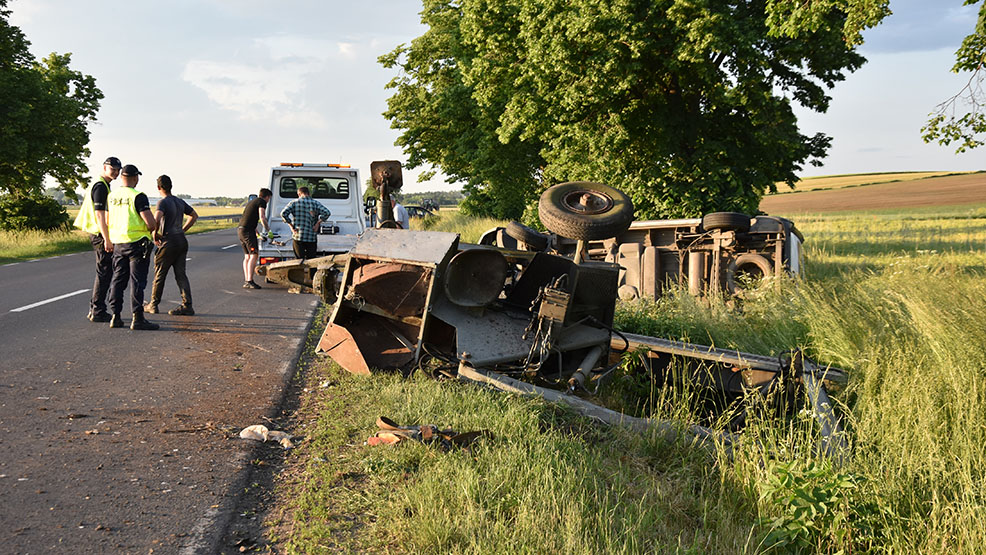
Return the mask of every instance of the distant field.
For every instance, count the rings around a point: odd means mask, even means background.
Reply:
[[[929,172],[899,172],[859,174],[824,176],[805,178],[797,182],[794,191],[785,184],[778,184],[779,194],[791,194],[801,192],[830,189],[836,189],[893,182],[919,180],[933,177],[968,174],[972,172],[927,171]]]
[[[844,187],[774,195],[763,198],[759,209],[770,214],[784,215],[788,214],[892,209],[982,204],[986,203],[986,171],[936,177],[918,178],[860,186],[849,186],[851,176],[834,177],[829,179],[846,179]],[[858,185],[868,176],[855,176]],[[888,176],[904,174],[880,174]]]
[[[209,216],[241,214],[244,207],[229,207],[207,206],[195,206],[194,208],[199,215],[200,216]],[[77,207],[66,207],[66,210],[72,219],[74,220],[78,212],[79,208]]]

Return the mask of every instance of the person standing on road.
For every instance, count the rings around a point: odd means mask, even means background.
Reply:
[[[150,300],[144,308],[146,313],[157,314],[168,272],[173,267],[175,279],[181,295],[182,302],[180,306],[169,311],[170,315],[194,315],[190,287],[186,272],[186,258],[188,251],[188,243],[185,232],[194,225],[198,217],[197,212],[182,199],[172,195],[172,179],[166,175],[161,175],[157,180],[158,191],[162,198],[156,206],[155,217],[157,228],[155,235],[155,243],[158,247],[155,257],[155,271]]]
[[[104,161],[102,173],[100,179],[89,186],[86,190],[81,208],[74,222],[74,226],[88,233],[96,259],[96,272],[90,304],[90,310],[87,317],[91,322],[109,322],[111,318],[107,308],[106,301],[112,275],[113,244],[110,240],[107,219],[107,200],[110,190],[110,183],[119,176],[122,166],[119,159],[111,156]]]
[[[132,330],[157,330],[159,325],[146,320],[143,311],[143,299],[153,243],[151,237],[158,227],[150,209],[148,197],[135,189],[141,174],[135,165],[129,164],[122,168],[123,187],[118,187],[108,195],[108,216],[110,239],[114,245],[113,274],[109,291],[111,315],[110,328],[119,328],[124,326],[121,314],[124,293],[129,282],[131,288]]]
[[[247,204],[241,217],[238,228],[238,236],[244,251],[243,269],[244,281],[243,288],[260,289],[261,287],[252,280],[259,258],[259,247],[257,237],[257,229],[258,223],[262,223],[265,230],[270,231],[269,222],[266,210],[272,191],[266,188],[261,188],[258,197]]]
[[[320,224],[331,216],[331,212],[322,204],[311,197],[308,187],[303,186],[298,188],[299,198],[288,204],[281,212],[281,218],[292,228],[293,248],[296,258],[303,259],[314,258],[317,253],[317,235]]]

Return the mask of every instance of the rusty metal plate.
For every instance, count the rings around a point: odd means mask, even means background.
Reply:
[[[344,369],[355,374],[370,375],[370,370],[355,340],[346,328],[333,324],[328,324],[319,342],[317,349],[317,353],[328,355]]]
[[[361,314],[344,327],[336,324],[329,324],[320,340],[317,352],[328,355],[350,373],[369,375],[372,369],[389,369],[400,368],[414,360],[413,344],[408,345],[410,340],[384,318],[370,314]]]
[[[419,316],[423,314],[427,295],[431,279],[432,270],[416,265],[387,262],[376,262],[362,265],[353,272],[351,287],[355,294],[370,303],[397,317],[410,316]]]
[[[365,230],[350,253],[353,257],[402,262],[437,267],[456,249],[458,242],[458,234],[443,232],[401,230],[393,229],[378,229],[374,228]]]

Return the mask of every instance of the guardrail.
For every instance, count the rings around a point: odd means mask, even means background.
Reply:
[[[225,221],[227,220],[232,222],[240,220],[241,214],[228,214],[226,215],[221,215],[199,216],[198,221]]]

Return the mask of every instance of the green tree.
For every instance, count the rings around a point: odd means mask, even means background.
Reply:
[[[515,219],[548,185],[569,180],[598,180],[621,188],[633,198],[639,216],[686,216],[717,210],[755,211],[763,194],[781,181],[793,186],[804,163],[815,163],[824,156],[831,140],[822,134],[807,136],[799,132],[791,102],[824,113],[830,100],[825,91],[866,61],[855,50],[858,30],[873,25],[886,14],[886,0],[798,2],[767,0],[728,2],[706,0],[425,0],[421,20],[429,28],[423,35],[379,59],[385,67],[398,69],[385,115],[402,133],[396,142],[408,153],[408,167],[431,165],[465,186],[464,210]]]
[[[983,83],[986,78],[986,2],[980,6],[974,32],[966,36],[956,54],[956,64],[951,68],[954,73],[970,72],[970,78],[964,87],[955,95],[938,105],[930,115],[927,123],[922,129],[922,136],[925,142],[935,141],[942,145],[957,143],[956,152],[960,153],[986,144],[986,92],[983,88]],[[964,5],[975,5],[982,0],[966,0]]]
[[[42,201],[45,177],[53,178],[66,195],[74,198],[76,188],[84,187],[85,159],[90,154],[86,146],[89,139],[88,123],[94,121],[102,94],[92,77],[70,69],[71,55],[53,53],[37,62],[28,50],[29,43],[19,29],[8,22],[7,0],[0,0],[0,98],[4,99],[0,105],[0,192],[26,202]],[[47,227],[46,222],[36,222],[15,218],[14,221],[27,221],[27,227]],[[26,213],[46,214],[48,212],[31,210]]]

